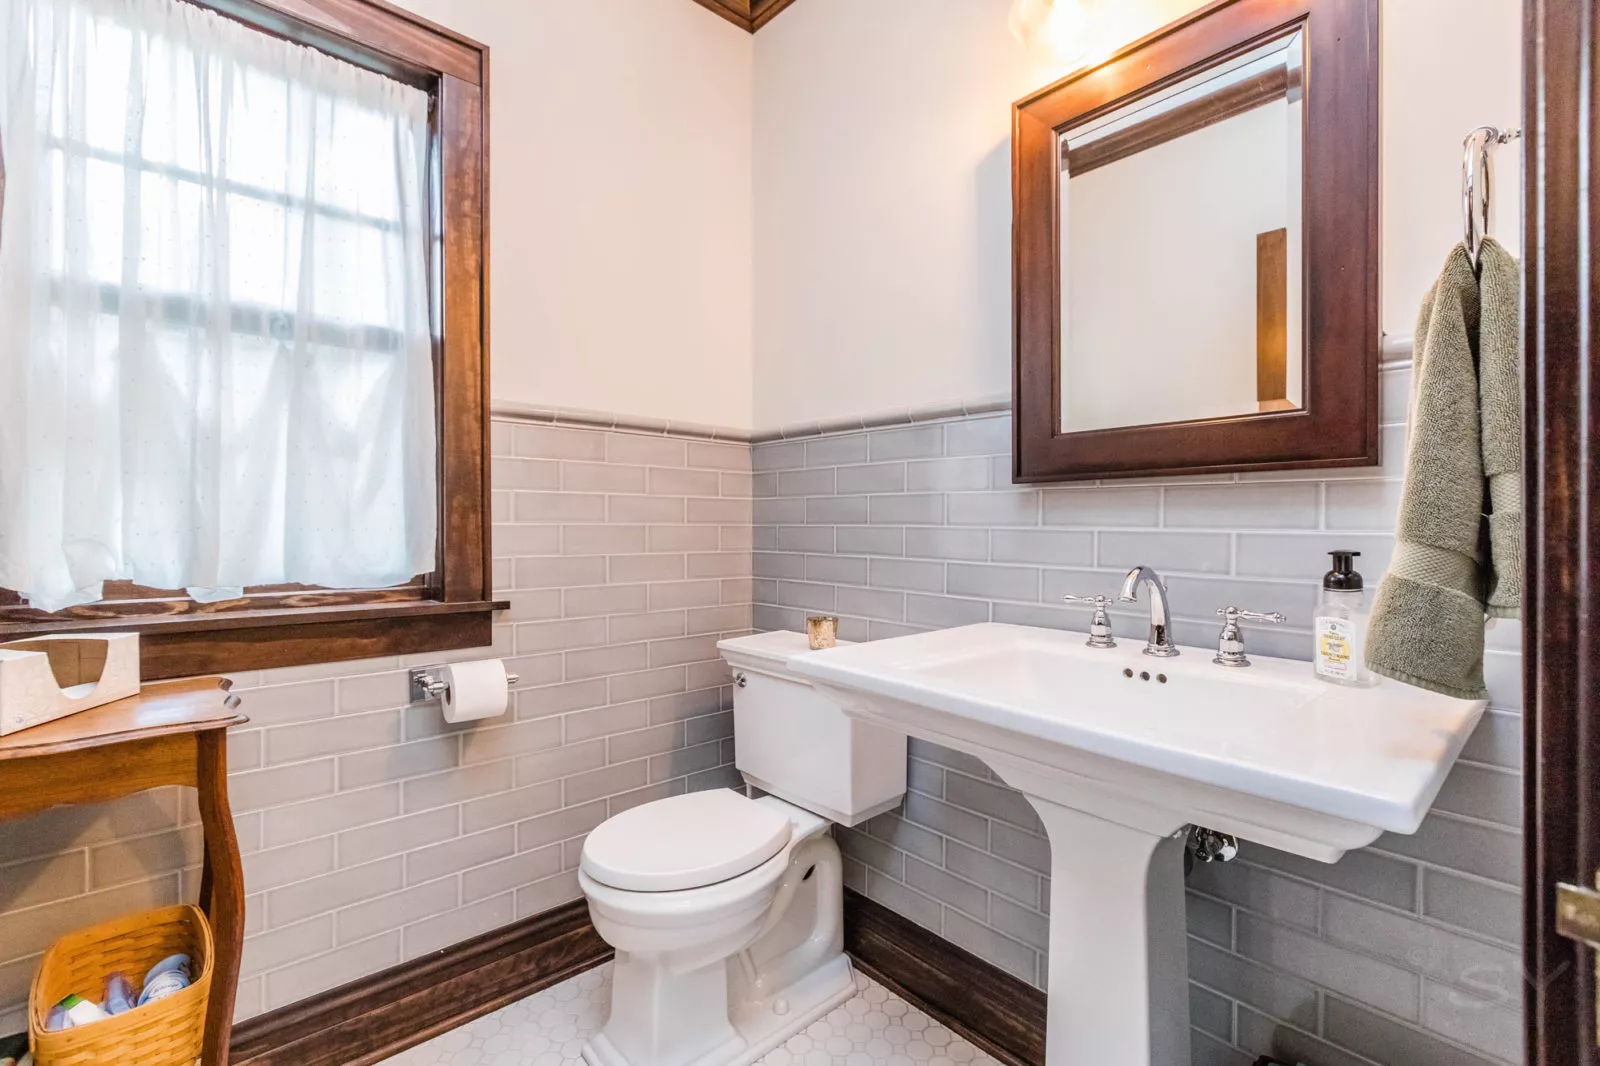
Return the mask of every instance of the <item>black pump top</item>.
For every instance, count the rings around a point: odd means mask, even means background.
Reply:
[[[1334,591],[1361,591],[1364,587],[1362,575],[1353,569],[1353,559],[1360,556],[1360,551],[1336,550],[1329,553],[1334,559],[1334,569],[1328,572],[1323,579],[1323,589]]]

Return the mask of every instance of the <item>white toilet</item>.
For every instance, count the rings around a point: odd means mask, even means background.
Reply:
[[[748,783],[768,794],[753,800],[727,789],[671,797],[624,811],[598,826],[585,841],[578,875],[597,931],[616,951],[610,1016],[602,1031],[585,1042],[582,1053],[589,1066],[741,1066],[760,1057],[855,993],[850,965],[842,950],[842,859],[829,831],[831,821],[851,826],[897,806],[906,788],[906,737],[852,719],[788,668],[796,657],[811,654],[804,634],[774,632],[721,641],[719,648],[735,674],[736,765]]]

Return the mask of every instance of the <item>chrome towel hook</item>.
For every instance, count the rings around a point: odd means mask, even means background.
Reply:
[[[1492,199],[1492,147],[1506,144],[1521,137],[1521,130],[1504,130],[1491,126],[1481,126],[1471,132],[1464,140],[1464,154],[1462,170],[1462,187],[1464,218],[1464,243],[1470,258],[1476,265],[1482,241],[1490,230]]]

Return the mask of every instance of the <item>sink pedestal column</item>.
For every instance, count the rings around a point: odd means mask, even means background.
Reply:
[[[1209,665],[1210,651],[1152,662],[1134,648],[1086,649],[1082,635],[993,622],[848,646],[794,658],[792,667],[853,717],[975,756],[1029,801],[1042,821],[1052,849],[1046,1066],[1190,1066],[1182,829],[1194,822],[1305,858],[1330,863],[1390,832],[1414,833],[1483,712],[1486,702],[1457,700],[1400,684],[1360,690],[1318,685],[1299,662],[1258,656],[1248,677]],[[1128,680],[1159,666],[1167,683],[1150,685]]]
[[[1046,827],[1052,854],[1046,1066],[1189,1066],[1190,1048],[1182,826],[1163,813],[1135,807],[1123,821],[1115,821],[1027,795]]]

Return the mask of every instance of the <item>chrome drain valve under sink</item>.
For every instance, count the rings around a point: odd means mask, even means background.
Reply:
[[[1187,849],[1196,860],[1204,863],[1232,861],[1238,855],[1238,842],[1235,837],[1196,825],[1191,825],[1188,830]]]

